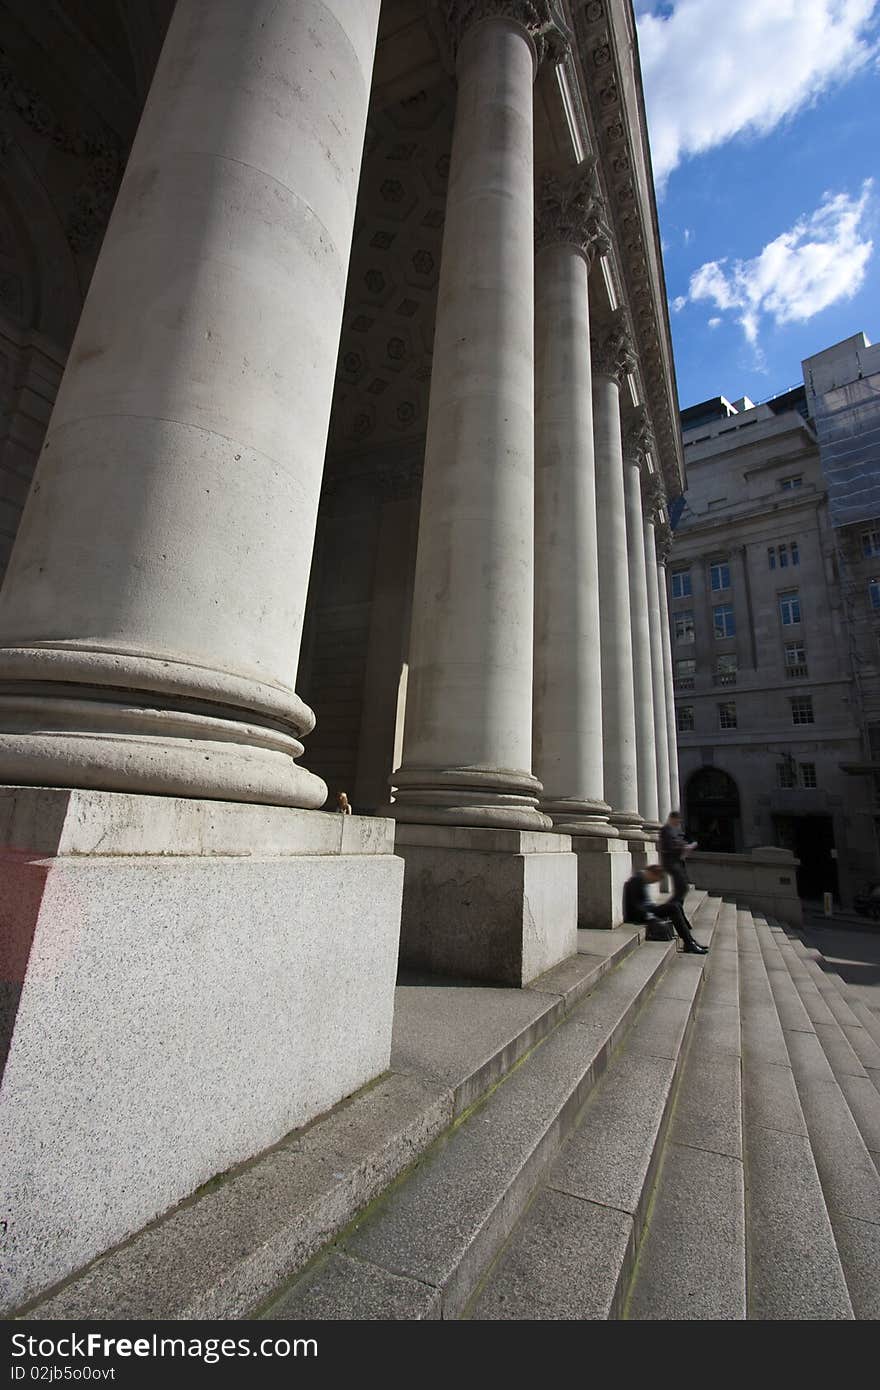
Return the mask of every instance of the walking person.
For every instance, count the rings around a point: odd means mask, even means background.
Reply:
[[[685,861],[686,854],[696,848],[697,841],[688,842],[682,825],[680,813],[672,810],[660,831],[659,844],[660,861],[663,868],[672,880],[673,889],[670,901],[677,903],[683,910],[685,897],[690,884]]]
[[[646,940],[672,940],[671,925],[684,942],[684,950],[689,953],[706,954],[709,950],[696,941],[690,924],[682,908],[673,896],[661,904],[649,898],[648,886],[657,883],[663,877],[664,869],[659,865],[651,865],[635,873],[624,885],[623,900],[624,920],[629,923],[646,926]]]

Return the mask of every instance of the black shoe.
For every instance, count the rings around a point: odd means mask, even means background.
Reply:
[[[708,947],[702,945],[695,940],[685,943],[684,951],[689,953],[708,954]]]

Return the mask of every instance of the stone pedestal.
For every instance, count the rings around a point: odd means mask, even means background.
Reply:
[[[433,973],[522,986],[577,951],[577,865],[569,836],[550,833],[398,823],[395,848],[405,862],[403,919],[399,959],[404,967]]]
[[[272,807],[87,791],[7,788],[0,791],[4,928],[0,945],[0,1065],[4,1063],[0,1093],[0,1203],[5,1230],[0,1308],[15,1308],[187,1197],[209,1179],[272,1145],[381,1073],[389,1062],[403,864],[394,854],[391,822]]]
[[[621,839],[602,840],[594,836],[572,836],[572,846],[577,858],[578,898],[578,927],[610,930],[623,922],[622,907],[623,886],[633,871],[633,860],[627,842]]]

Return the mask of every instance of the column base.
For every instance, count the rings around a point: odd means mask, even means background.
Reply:
[[[400,960],[408,968],[454,977],[522,986],[577,951],[577,865],[569,837],[556,834],[405,824],[397,823],[395,848],[405,864]]]
[[[542,809],[551,817],[554,829],[559,833],[581,836],[585,835],[607,840],[618,837],[620,832],[608,820],[612,808],[605,803],[568,800],[543,800]]]
[[[394,853],[391,822],[269,807],[84,791],[0,788],[6,915],[3,1006],[0,1010],[0,1124],[4,1137],[0,1167],[8,1256],[0,1290],[0,1307],[15,1308],[154,1219],[216,1175],[269,1147],[381,1073],[389,1062],[403,867]]]
[[[572,847],[577,856],[578,894],[578,927],[610,930],[624,921],[622,902],[624,884],[634,871],[633,860],[627,842],[621,839],[604,841],[593,837],[578,836],[572,838]]]
[[[552,830],[553,822],[538,806],[542,784],[528,773],[507,773],[481,769],[456,768],[442,769],[403,766],[390,778],[395,791],[395,799],[387,813],[401,823],[531,831]]]

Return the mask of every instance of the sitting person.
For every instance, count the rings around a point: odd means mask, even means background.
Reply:
[[[624,885],[623,900],[623,913],[625,922],[646,926],[646,940],[670,940],[670,933],[662,924],[670,922],[684,942],[684,951],[705,954],[709,950],[695,940],[690,924],[682,908],[674,898],[662,903],[655,902],[649,896],[648,885],[657,883],[665,874],[661,865],[651,865],[633,875]]]

